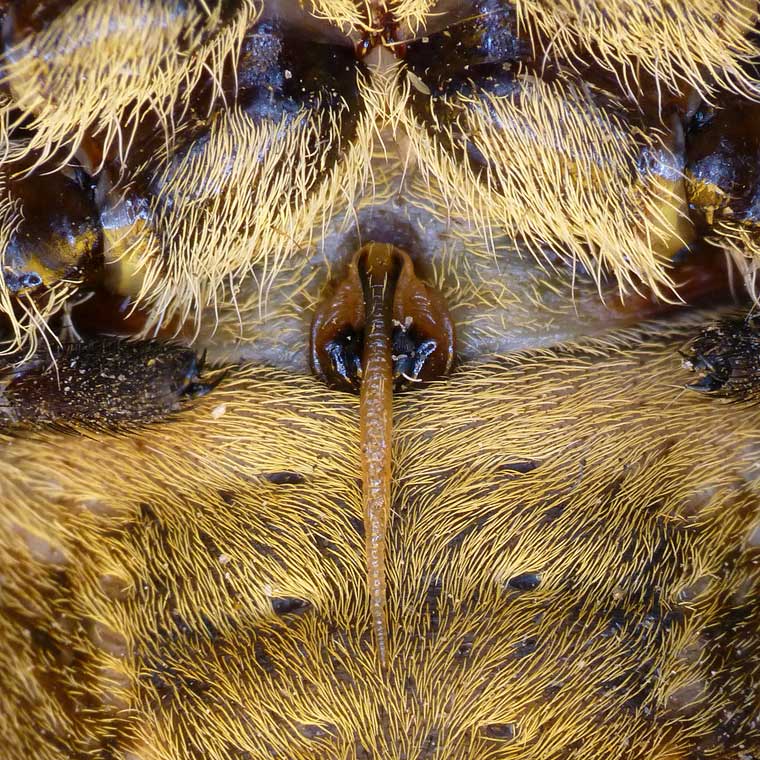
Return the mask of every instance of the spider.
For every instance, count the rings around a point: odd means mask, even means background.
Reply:
[[[760,524],[754,306],[760,257],[758,7],[752,0],[494,0],[362,2],[351,0],[15,0],[2,4],[0,246],[3,253],[0,395],[0,680],[0,726],[7,758],[445,758],[760,758]],[[368,485],[377,487],[376,511],[367,511]]]

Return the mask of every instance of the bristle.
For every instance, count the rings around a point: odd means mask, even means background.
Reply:
[[[5,52],[0,97],[0,157],[35,156],[34,168],[50,171],[93,153],[78,182],[98,197],[106,241],[105,284],[146,313],[136,331],[196,334],[232,362],[227,383],[165,420],[178,394],[164,392],[150,352],[145,376],[95,355],[81,377],[74,365],[14,397],[15,366],[0,377],[0,754],[4,760],[83,758],[142,760],[386,759],[671,760],[760,757],[759,407],[742,396],[725,401],[685,391],[693,379],[677,352],[717,316],[712,312],[611,332],[617,316],[597,298],[648,288],[659,298],[676,300],[671,255],[689,236],[679,127],[668,119],[645,132],[643,117],[628,118],[647,72],[663,90],[712,98],[723,87],[758,100],[750,30],[758,24],[751,0],[515,0],[520,26],[530,40],[549,37],[547,81],[518,73],[515,98],[480,86],[515,73],[510,23],[467,27],[469,49],[438,62],[443,78],[463,60],[462,87],[434,90],[412,68],[409,43],[355,57],[351,44],[367,37],[370,18],[400,38],[435,24],[447,35],[444,0],[303,0],[311,29],[291,29],[296,12],[277,14],[279,0],[53,0],[39,5],[54,21]],[[401,395],[394,407],[393,486],[387,533],[387,671],[381,674],[371,630],[362,520],[358,404],[306,376],[308,318],[324,285],[366,237],[396,244],[401,236],[448,300],[457,325],[461,366],[449,381]],[[78,355],[57,350],[51,317],[70,306],[81,277],[54,281],[43,299],[0,286],[0,312],[10,324],[2,351],[22,360]],[[754,294],[760,251],[755,229],[721,219],[712,231]],[[22,210],[0,185],[0,251],[6,256]],[[580,61],[612,71],[621,92],[603,93],[572,69]],[[291,67],[270,65],[291,32],[291,57],[319,86],[308,91]],[[115,432],[97,419],[115,400],[127,426]],[[309,36],[323,20],[341,29],[313,42]],[[510,3],[465,3],[474,16]],[[12,411],[22,409],[33,429],[16,427]],[[254,80],[253,108],[237,74]],[[180,349],[184,381],[195,350]]]
[[[760,516],[757,511],[759,407],[722,404],[681,390],[690,378],[675,350],[711,318],[693,316],[679,325],[650,324],[600,340],[470,364],[447,382],[398,398],[394,452],[397,485],[389,533],[389,619],[394,631],[388,676],[380,679],[368,630],[361,510],[356,400],[305,377],[259,368],[240,369],[220,388],[177,419],[127,436],[43,432],[1,448],[0,533],[3,612],[0,618],[0,719],[6,760],[46,759],[97,752],[153,760],[288,757],[530,758],[548,760],[579,752],[588,760],[659,760],[697,756],[740,757],[760,748],[757,713]],[[36,731],[17,712],[28,706]]]
[[[425,24],[436,20],[436,8],[440,4],[439,0],[395,0],[393,7],[395,15],[403,26],[413,36],[417,35],[424,28]]]
[[[413,149],[418,169],[445,212],[478,228],[486,251],[501,234],[517,236],[536,252],[553,247],[573,265],[602,279],[610,273],[618,277],[622,293],[646,287],[663,300],[674,299],[668,266],[671,254],[690,239],[680,174],[682,158],[666,133],[643,134],[590,100],[588,87],[567,77],[551,84],[526,77],[520,102],[497,96],[452,96],[453,121],[435,126],[439,133],[432,139],[409,111],[410,85],[401,63],[375,72],[361,83],[362,124],[350,140],[340,140],[342,117],[334,112],[305,114],[300,124],[248,123],[233,104],[212,123],[209,144],[188,159],[176,158],[178,128],[184,135],[186,110],[177,98],[206,76],[217,83],[216,100],[225,102],[221,81],[224,68],[239,59],[243,37],[259,11],[248,1],[220,26],[219,5],[208,7],[203,18],[172,17],[172,24],[140,22],[140,35],[132,35],[129,24],[140,16],[137,0],[109,5],[81,1],[35,38],[35,53],[24,53],[23,41],[9,55],[6,75],[17,98],[12,107],[34,118],[32,140],[23,148],[42,147],[41,160],[61,143],[76,151],[85,135],[97,135],[106,150],[112,144],[125,161],[134,142],[140,113],[153,108],[167,139],[141,171],[163,177],[161,190],[147,200],[151,210],[132,227],[105,228],[111,282],[149,312],[146,335],[171,322],[192,321],[198,331],[203,321],[225,319],[222,311],[239,311],[238,293],[250,291],[244,281],[251,275],[259,280],[257,309],[261,308],[283,262],[303,251],[337,211],[378,201],[366,185],[370,154],[384,148],[382,130]],[[92,48],[75,46],[53,57],[62,63],[41,75],[34,74],[45,50],[56,48],[75,20],[105,29],[106,20],[128,31]],[[328,152],[339,145],[344,155],[337,170],[328,178],[311,156],[310,143],[318,133]],[[489,171],[478,177],[456,146],[461,131],[489,162]],[[67,92],[67,112],[44,102],[38,87],[20,86],[27,66],[45,91]],[[330,3],[311,10],[342,24],[358,6]],[[149,71],[129,65],[112,67],[116,55],[124,60],[165,61]],[[661,173],[637,171],[646,154],[664,162]],[[200,30],[190,41],[192,55],[177,53],[180,37],[190,28]],[[258,165],[229,155],[236,150],[242,155],[263,155]],[[124,101],[103,96],[112,89],[123,94]],[[98,75],[78,76],[84,63]],[[228,221],[222,228],[212,222],[223,216]],[[560,38],[554,48],[567,55]],[[515,126],[501,130],[499,119]]]
[[[758,9],[755,0],[655,0],[643,3],[630,0],[592,0],[579,3],[575,0],[516,0],[515,5],[522,27],[527,30],[536,29],[551,42],[551,56],[569,61],[574,57],[589,58],[616,74],[623,70],[624,76],[636,81],[638,67],[652,74],[661,86],[676,92],[692,88],[709,101],[723,88],[756,100],[760,99],[760,83],[753,72],[754,61],[758,55],[758,47],[749,35],[758,22]]]
[[[31,36],[16,41],[4,55],[4,81],[13,94],[12,108],[15,120],[33,128],[32,139],[23,146],[26,152],[40,152],[40,164],[64,146],[73,154],[87,137],[97,137],[103,144],[104,153],[113,146],[122,154],[126,151],[130,130],[126,125],[150,109],[161,118],[169,113],[182,85],[200,75],[193,55],[219,24],[221,1],[205,4],[206,12],[201,13],[193,3],[179,13],[175,3],[169,1],[121,0],[105,3],[98,0],[78,0],[46,28]],[[244,0],[237,15],[249,20],[255,16],[254,0]]]
[[[229,302],[253,269],[261,275],[259,297],[263,298],[286,258],[307,246],[310,231],[330,216],[335,203],[355,194],[352,185],[362,174],[351,170],[361,144],[347,147],[346,162],[337,173],[325,173],[323,164],[311,152],[324,133],[334,145],[339,141],[340,122],[329,115],[302,114],[288,123],[255,123],[238,108],[232,107],[214,122],[202,151],[192,151],[164,168],[157,178],[162,191],[154,197],[149,225],[142,224],[127,231],[114,230],[111,259],[127,269],[127,276],[142,284],[135,298],[138,304],[150,313],[146,332],[175,317],[182,323],[189,319],[199,324],[204,310]],[[250,156],[261,157],[256,161],[249,161]]]
[[[0,334],[0,356],[12,355],[14,363],[23,363],[36,353],[40,344],[49,346],[57,340],[48,327],[48,320],[60,310],[65,302],[75,290],[78,283],[73,280],[60,281],[48,290],[43,298],[38,302],[29,294],[13,294],[6,284],[4,276],[7,264],[6,255],[10,241],[23,221],[23,213],[20,202],[8,192],[6,172],[0,171],[0,314],[6,323]]]
[[[458,96],[450,98],[451,122],[433,122],[431,138],[410,119],[407,126],[420,171],[438,184],[452,215],[471,219],[487,239],[500,234],[523,241],[540,259],[543,246],[553,249],[572,264],[577,262],[600,279],[605,272],[617,276],[622,292],[638,289],[643,282],[664,298],[672,297],[672,282],[667,270],[667,254],[680,245],[677,221],[686,217],[679,167],[684,159],[671,153],[659,133],[644,134],[599,107],[572,81],[549,84],[528,75],[520,78],[520,96]],[[644,152],[662,156],[677,180],[665,182],[657,172],[638,171]],[[487,169],[472,168],[461,134],[482,157]]]
[[[756,226],[737,224],[725,219],[718,222],[715,227],[715,234],[711,241],[714,245],[724,250],[739,273],[744,286],[756,305],[760,305],[760,232]]]
[[[303,0],[303,4],[314,17],[327,21],[332,24],[347,32],[359,30],[367,28],[369,15],[365,12],[370,4],[364,0],[359,1],[353,0]]]

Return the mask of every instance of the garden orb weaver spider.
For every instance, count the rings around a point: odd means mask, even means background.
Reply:
[[[394,2],[247,0],[14,0],[3,4],[1,239],[3,254],[2,478],[0,482],[0,725],[6,758],[184,758],[742,758],[760,757],[760,521],[754,320],[727,322],[723,308],[733,291],[741,318],[752,306],[758,258],[758,6],[750,0]],[[394,397],[389,516],[383,527],[387,663],[379,660],[365,565],[358,402],[311,375],[309,330],[321,303],[331,307],[354,257],[367,282],[366,247],[412,269],[444,302],[456,335],[456,365],[450,377]],[[684,390],[697,370],[730,395],[728,401]],[[364,376],[359,351],[339,344],[322,354]],[[420,348],[404,334],[393,345],[395,361]],[[195,345],[220,372],[200,378]],[[80,414],[85,401],[110,412]]]

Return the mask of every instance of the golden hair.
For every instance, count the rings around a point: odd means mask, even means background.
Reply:
[[[340,134],[348,113],[315,108],[285,122],[251,120],[223,91],[224,72],[239,61],[246,29],[262,14],[262,7],[245,1],[222,23],[222,3],[191,6],[180,14],[170,13],[169,5],[130,0],[108,3],[79,0],[43,30],[16,42],[5,55],[5,79],[10,91],[4,117],[31,125],[31,136],[21,150],[40,151],[40,163],[62,147],[85,158],[91,170],[116,155],[115,177],[100,190],[106,194],[105,229],[106,280],[146,314],[144,335],[192,320],[191,337],[239,313],[249,300],[263,306],[285,263],[306,256],[336,217],[348,215],[388,187],[378,154],[393,161],[388,141],[405,146],[400,176],[406,187],[421,181],[428,187],[435,214],[463,220],[481,233],[472,255],[492,254],[496,238],[517,239],[540,258],[549,249],[600,282],[613,275],[622,293],[645,289],[665,300],[676,300],[670,257],[693,238],[683,177],[682,130],[668,121],[646,125],[629,117],[630,104],[639,94],[635,65],[641,66],[667,91],[686,93],[691,88],[709,98],[717,87],[728,87],[754,98],[746,57],[756,48],[744,36],[756,17],[748,2],[707,0],[688,5],[661,2],[646,9],[624,1],[602,11],[597,4],[586,4],[581,23],[574,3],[516,3],[518,29],[531,37],[554,30],[548,49],[561,74],[553,83],[526,71],[516,70],[517,97],[477,91],[445,97],[445,116],[420,114],[413,101],[427,86],[403,64],[356,71],[362,111],[350,137]],[[50,317],[61,308],[71,288],[50,299],[38,317],[30,305],[20,311],[3,284],[0,299],[13,328],[7,350],[33,350]],[[177,97],[190,92],[205,76],[218,87],[209,102],[204,148],[192,151],[185,143],[197,117]],[[358,3],[330,2],[305,6],[318,18],[344,29],[353,24],[360,32],[371,11]],[[141,120],[154,113],[165,139],[135,167],[129,159]],[[613,73],[619,90],[601,96],[573,71],[578,55]],[[130,218],[131,189],[140,175],[155,178],[145,212]],[[754,267],[758,253],[753,238],[737,257],[733,233],[724,244],[738,262]],[[79,27],[120,30],[65,47],[60,39],[75,39]],[[459,135],[465,134],[488,166],[477,171],[466,159]],[[334,165],[323,165],[310,146],[315,139],[323,141],[323,156],[337,151]],[[405,19],[436,9],[414,9],[387,7]],[[726,20],[713,33],[707,20],[717,14]],[[21,145],[5,140],[12,155]],[[66,92],[63,108],[54,93]]]
[[[604,273],[616,276],[623,292],[644,284],[656,291],[668,291],[673,284],[667,271],[668,255],[686,243],[679,227],[688,225],[680,170],[683,160],[669,150],[665,136],[655,131],[647,135],[597,106],[582,88],[574,82],[548,84],[528,74],[518,77],[520,97],[494,95],[457,97],[451,105],[450,122],[435,121],[432,140],[422,125],[408,126],[422,175],[436,183],[452,215],[476,221],[486,241],[499,233],[520,241],[540,259],[542,249],[558,251],[574,266],[579,264],[602,280]],[[469,165],[463,148],[455,149],[457,136],[465,133],[487,166],[484,173]],[[672,171],[635,173],[635,166],[644,152],[661,154],[661,163]],[[664,179],[667,172],[678,179]]]
[[[0,531],[3,613],[0,621],[1,723],[8,760],[115,752],[139,760],[174,760],[201,752],[209,758],[416,756],[462,758],[557,757],[581,747],[585,758],[686,758],[703,749],[721,758],[760,747],[753,682],[760,676],[758,453],[759,407],[710,401],[680,388],[689,378],[675,351],[706,319],[697,315],[674,323],[654,323],[599,339],[469,363],[448,381],[399,398],[396,404],[393,507],[388,551],[389,672],[382,681],[369,635],[358,469],[357,400],[308,378],[261,367],[236,370],[217,390],[174,419],[125,434],[44,432],[17,437],[3,446]]]
[[[451,92],[392,54],[446,28],[451,2],[310,0],[302,10],[326,34],[303,52],[324,51],[324,61],[350,59],[357,100],[330,88],[277,118],[246,111],[227,79],[247,53],[246,32],[293,25],[278,3],[73,0],[44,29],[23,35],[4,53],[0,124],[6,160],[31,159],[36,172],[84,171],[96,179],[105,237],[102,269],[53,285],[44,302],[0,283],[0,312],[8,324],[5,349],[16,354],[0,372],[0,729],[3,759],[229,760],[355,758],[734,760],[760,758],[760,510],[760,407],[748,399],[714,398],[684,389],[695,380],[684,346],[720,316],[721,284],[712,284],[712,306],[643,323],[641,315],[683,298],[675,251],[694,236],[689,202],[709,213],[686,177],[682,126],[666,109],[645,117],[637,99],[648,76],[692,114],[694,99],[716,100],[724,90],[755,99],[756,5],[738,0],[516,1],[517,26],[555,72],[544,80],[537,65],[512,68],[517,96],[480,86],[472,71]],[[388,669],[382,672],[371,632],[362,517],[358,400],[327,388],[307,372],[308,325],[316,304],[352,252],[378,237],[407,251],[449,303],[461,362],[451,377],[394,398],[392,509],[386,539]],[[26,371],[53,372],[38,342],[60,335],[60,316],[90,285],[126,297],[143,320],[130,336],[194,339],[228,375],[203,398],[153,402],[129,364],[96,383],[120,420],[129,419],[130,382],[139,407],[162,419],[107,430],[95,419],[30,419],[40,399],[29,395],[22,428],[7,409],[26,400],[11,384]],[[723,216],[708,223],[708,236],[736,262],[752,291],[760,254],[756,229]],[[0,245],[5,253],[24,213],[17,199],[0,185]],[[611,91],[582,79],[581,62],[611,74]],[[379,32],[411,36],[354,58]],[[181,349],[180,379],[192,386],[195,350]],[[380,11],[389,12],[399,28],[374,29]],[[143,143],[142,120],[158,129]]]
[[[69,147],[71,154],[87,139],[98,138],[105,153],[113,146],[123,155],[127,152],[141,116],[148,110],[162,120],[168,137],[174,127],[169,119],[179,92],[202,76],[208,55],[219,68],[244,29],[258,16],[253,0],[242,0],[233,20],[222,27],[223,2],[191,4],[178,13],[175,4],[166,0],[151,1],[139,0],[77,0],[59,14],[48,27],[11,43],[4,56],[4,82],[14,97],[7,107],[19,122],[31,119],[32,137],[23,152],[40,151],[40,162],[51,157],[60,147]],[[10,156],[19,152],[9,146]],[[12,125],[13,115],[7,117]]]
[[[656,0],[644,4],[630,0],[609,3],[599,0],[578,3],[573,0],[519,0],[514,5],[526,28],[536,28],[550,40],[553,53],[559,58],[590,57],[598,64],[616,72],[634,89],[641,70],[649,72],[662,87],[676,91],[691,87],[708,100],[724,88],[756,100],[760,97],[760,83],[752,69],[757,53],[756,43],[749,38],[758,21],[758,8],[755,0]]]

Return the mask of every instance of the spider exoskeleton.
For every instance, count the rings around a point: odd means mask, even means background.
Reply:
[[[757,382],[756,321],[731,321],[757,297],[759,164],[758,3],[743,0],[0,0],[0,352],[0,735],[7,760],[375,759],[531,760],[753,760],[760,757],[760,532],[757,403],[722,403],[682,389],[689,381],[708,396],[751,397]],[[390,298],[408,266],[415,276],[410,298],[396,310]],[[197,347],[205,347],[216,371],[200,373]]]

